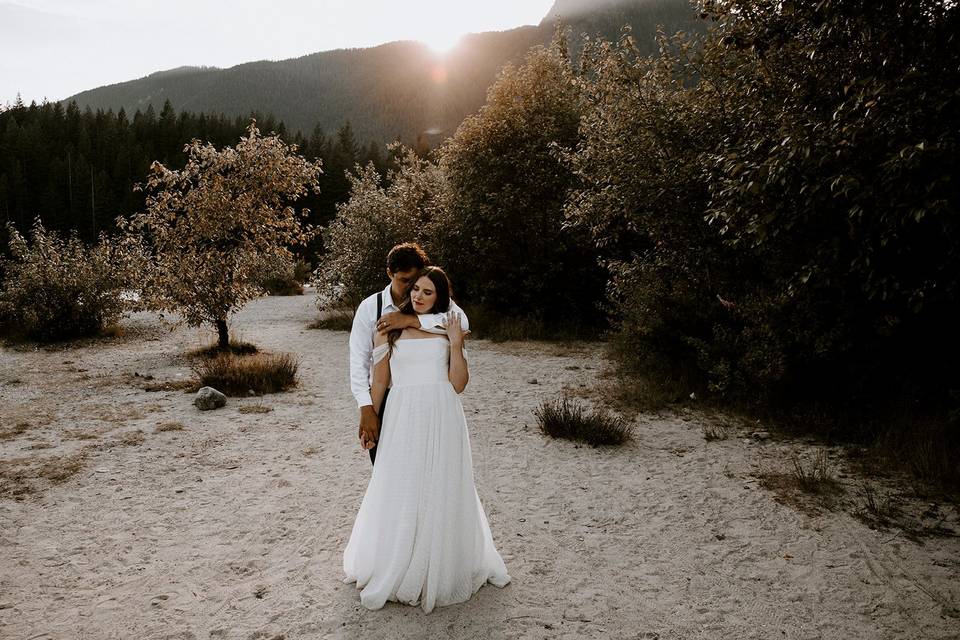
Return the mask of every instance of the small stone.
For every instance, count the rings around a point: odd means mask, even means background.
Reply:
[[[213,388],[208,386],[202,388],[198,391],[194,401],[195,406],[202,411],[216,409],[225,406],[226,402],[226,395]]]
[[[766,440],[770,438],[770,433],[767,431],[756,431],[751,434],[754,439],[757,440],[762,441]]]
[[[526,381],[529,384],[535,385],[539,384],[537,378],[532,378]]]

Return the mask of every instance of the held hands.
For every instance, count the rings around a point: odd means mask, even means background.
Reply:
[[[359,435],[361,447],[366,450],[372,448],[376,445],[379,434],[379,419],[372,406],[366,406],[361,409],[361,414],[359,430]]]

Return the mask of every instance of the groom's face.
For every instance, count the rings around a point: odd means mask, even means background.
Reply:
[[[399,303],[406,294],[416,277],[419,270],[414,267],[406,271],[391,272],[388,268],[387,273],[392,283],[392,291],[395,301]]]

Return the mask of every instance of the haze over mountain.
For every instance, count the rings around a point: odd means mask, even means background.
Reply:
[[[539,25],[523,26],[507,31],[469,34],[447,55],[438,55],[420,42],[395,41],[371,48],[332,50],[280,61],[251,62],[225,69],[185,67],[158,72],[143,78],[82,92],[65,100],[96,109],[144,110],[151,104],[158,113],[167,99],[176,109],[242,115],[255,111],[272,114],[285,122],[289,130],[301,130],[307,135],[317,124],[329,133],[349,120],[359,139],[412,141],[421,136],[444,137],[450,135],[467,115],[477,110],[484,102],[486,91],[505,62],[518,62],[532,45],[549,43],[558,19],[571,26],[575,34],[584,33],[616,39],[625,23],[631,25],[638,44],[652,52],[658,24],[670,32],[695,28],[697,18],[688,0],[558,0]]]

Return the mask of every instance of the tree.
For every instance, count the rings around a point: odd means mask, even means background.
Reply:
[[[596,304],[602,299],[604,278],[587,235],[581,230],[566,227],[563,208],[567,193],[575,185],[573,172],[559,161],[557,149],[576,146],[582,106],[567,54],[567,41],[560,31],[551,46],[531,49],[520,68],[507,65],[488,93],[487,102],[477,114],[466,119],[440,151],[440,164],[450,184],[445,224],[438,225],[434,241],[462,296],[502,315],[562,321],[571,325],[590,325],[601,316]]]
[[[325,253],[315,273],[317,284],[317,305],[321,310],[345,306],[354,307],[373,291],[384,286],[385,279],[386,257],[390,249],[399,242],[420,241],[429,251],[432,226],[440,211],[445,184],[443,176],[436,165],[420,158],[413,150],[394,142],[389,148],[397,164],[397,168],[387,173],[386,180],[389,186],[383,187],[383,179],[372,161],[355,174],[346,174],[351,186],[350,199],[337,207],[337,215],[324,232]]]
[[[603,251],[614,258],[613,286],[627,348],[619,350],[626,362],[645,370],[667,361],[723,397],[782,405],[817,401],[871,408],[907,394],[943,406],[960,382],[951,364],[960,352],[956,331],[960,262],[959,192],[950,167],[957,165],[960,62],[956,40],[960,17],[957,3],[927,0],[909,3],[832,0],[817,2],[714,0],[702,4],[712,28],[704,35],[661,38],[660,54],[648,59],[628,37],[616,45],[602,43],[587,48],[583,92],[588,102],[573,167],[584,184],[567,209],[572,219],[592,229]]]
[[[217,327],[219,348],[229,348],[227,319],[249,300],[262,293],[256,277],[261,265],[272,258],[292,258],[288,245],[303,244],[316,233],[310,225],[302,226],[299,218],[308,215],[308,211],[297,211],[289,204],[317,187],[322,163],[307,161],[277,136],[262,137],[253,120],[237,145],[219,151],[212,145],[195,139],[183,149],[188,158],[185,168],[175,172],[154,161],[145,187],[148,192],[146,211],[118,224],[129,232],[139,232],[151,250],[153,264],[143,285],[142,296],[147,308],[180,312],[188,325],[197,326],[208,323]]]

